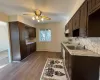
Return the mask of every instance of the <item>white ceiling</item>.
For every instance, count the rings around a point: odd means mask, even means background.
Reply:
[[[78,1],[82,1],[79,3],[81,3],[84,1],[82,0],[0,0],[0,11],[1,11],[9,15],[22,15],[24,13],[33,12],[33,10],[38,9],[42,11],[44,15],[45,15],[52,18],[53,19],[49,22],[60,21],[67,20],[70,15],[71,13],[72,15],[73,9],[74,11],[77,4],[78,6],[77,2],[78,4]],[[28,19],[32,20],[31,17],[27,16],[23,16],[26,17]],[[45,22],[47,22],[46,20]]]

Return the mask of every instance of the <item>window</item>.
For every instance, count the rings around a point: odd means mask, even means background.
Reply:
[[[51,41],[51,30],[49,29],[40,29],[39,34],[39,41],[43,41],[43,42],[47,41],[47,42]]]

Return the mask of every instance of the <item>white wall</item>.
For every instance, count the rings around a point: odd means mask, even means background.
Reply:
[[[0,51],[3,51],[8,49],[9,45],[8,30],[8,24],[5,22],[0,22]]]
[[[37,51],[47,51],[56,52],[60,52],[61,50],[61,43],[64,39],[65,40],[64,32],[65,28],[65,23],[64,22],[60,23],[59,23],[55,22],[57,23],[52,23],[38,24],[36,25],[37,33],[37,38],[36,36],[37,40]],[[39,30],[42,29],[51,29],[52,37],[52,41],[50,42],[39,42]]]

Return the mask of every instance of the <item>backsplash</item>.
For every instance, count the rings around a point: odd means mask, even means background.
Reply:
[[[90,50],[96,53],[100,54],[100,38],[96,37],[92,37],[84,38],[81,37],[77,38],[72,38],[73,40],[73,42],[78,43],[82,44],[80,45],[85,45],[86,49]]]

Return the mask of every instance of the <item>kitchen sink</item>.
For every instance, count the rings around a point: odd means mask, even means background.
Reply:
[[[73,50],[85,50],[85,48],[81,46],[67,46],[68,49]]]

